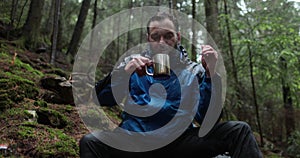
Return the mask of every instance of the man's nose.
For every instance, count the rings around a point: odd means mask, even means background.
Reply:
[[[163,36],[160,36],[159,44],[160,43],[161,44],[165,44],[166,42]]]

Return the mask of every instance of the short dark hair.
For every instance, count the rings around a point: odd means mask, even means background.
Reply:
[[[149,35],[150,28],[149,26],[151,22],[156,21],[161,21],[165,19],[169,19],[173,23],[175,27],[175,31],[178,32],[179,28],[178,22],[176,18],[172,15],[166,12],[157,12],[154,16],[150,18],[147,24],[147,32]]]

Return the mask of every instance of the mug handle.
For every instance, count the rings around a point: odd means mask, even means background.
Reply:
[[[145,71],[147,75],[152,76],[153,76],[153,73],[148,72],[148,66],[146,65],[145,67]]]

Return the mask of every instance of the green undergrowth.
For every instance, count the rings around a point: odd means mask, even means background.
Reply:
[[[23,78],[10,72],[6,72],[0,71],[0,93],[0,109],[4,110],[10,107],[15,103],[17,103],[23,101],[25,97],[26,98],[34,99],[38,96],[39,92],[39,91],[35,83],[25,78]]]
[[[36,54],[30,54],[30,53],[4,42],[5,43],[0,43],[0,144],[8,144],[8,150],[4,152],[0,151],[0,158],[5,157],[79,157],[79,150],[78,143],[79,139],[86,130],[85,126],[80,121],[76,108],[71,105],[55,104],[46,102],[41,96],[45,90],[41,87],[41,79],[47,75],[53,75],[57,76],[68,77],[67,72],[59,68],[53,67],[45,62],[36,63],[36,59],[32,56],[39,56]],[[32,112],[36,114],[35,117]]]
[[[49,105],[48,107],[41,107],[37,106],[36,102],[31,100],[25,100],[20,105],[8,109],[0,115],[0,142],[10,142],[9,147],[12,154],[7,157],[19,157],[23,156],[27,157],[78,157],[79,149],[78,144],[78,140],[74,137],[72,129],[76,131],[74,127],[79,126],[71,122],[73,121],[71,117],[66,115],[72,111],[75,111],[74,107],[66,105],[66,107],[62,106],[53,107],[53,105]],[[44,124],[38,121],[40,119],[39,115],[34,118],[28,110],[35,111],[40,111],[48,115],[50,121],[51,120],[50,124]],[[63,125],[64,128],[59,128],[58,124],[59,125]],[[1,158],[1,152],[0,155]]]
[[[14,127],[13,132],[11,132],[9,136],[17,138],[23,141],[23,143],[30,142],[36,142],[35,145],[36,146],[33,150],[29,155],[31,156],[38,157],[58,157],[60,156],[65,157],[72,156],[76,156],[79,151],[79,148],[75,139],[70,136],[66,134],[61,130],[55,128],[51,128],[35,123],[31,123],[27,122]],[[19,143],[18,146],[22,146],[22,143]],[[29,145],[31,144],[27,144],[25,145]]]

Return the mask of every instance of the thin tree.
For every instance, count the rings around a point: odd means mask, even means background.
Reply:
[[[235,63],[234,50],[232,42],[231,27],[230,29],[229,18],[230,14],[229,13],[227,4],[227,0],[224,0],[224,6],[225,18],[225,22],[227,33],[228,42],[230,59],[232,67],[233,78],[235,82],[235,85],[239,85],[239,81],[238,78],[236,65]],[[238,91],[238,88],[237,89]]]
[[[134,1],[130,0],[129,4],[130,10],[130,14],[128,18],[129,18],[128,21],[129,19],[128,30],[130,30],[131,30],[132,14],[133,2]],[[127,50],[131,47],[132,38],[132,36],[130,32],[131,31],[128,31],[127,34],[126,51]]]
[[[117,58],[116,59],[118,60],[120,56],[120,20],[121,22],[120,14],[118,14],[118,18],[117,29],[118,36],[119,35],[117,39]],[[118,6],[119,4],[119,8],[121,8],[121,2],[120,0]]]
[[[60,10],[61,0],[55,0],[55,6],[53,27],[52,42],[51,57],[50,64],[54,65],[55,63],[56,56],[57,42],[58,32],[59,26],[59,22]]]
[[[48,36],[52,35],[53,34],[52,30],[53,32],[54,21],[55,7],[55,3],[58,1],[54,0],[52,2],[51,0],[50,8],[48,13],[48,17],[44,25],[45,25],[44,27],[44,31],[43,33]]]
[[[234,106],[238,104],[238,102],[242,100],[241,95],[242,94],[241,91],[242,90],[241,87],[242,87],[238,77],[237,67],[236,65],[234,53],[234,47],[232,43],[232,36],[231,29],[229,21],[230,16],[230,12],[228,8],[227,1],[228,0],[223,0],[224,4],[225,23],[225,28],[226,26],[228,44],[229,52],[228,56],[229,60],[231,63],[231,68],[230,68],[233,78],[233,86],[235,91],[236,91],[233,95],[233,99],[231,99],[233,103],[231,104]]]
[[[172,0],[172,6],[173,4],[172,9],[177,10],[177,0]]]
[[[280,67],[282,71],[283,74],[281,75],[282,89],[282,93],[284,106],[285,112],[285,121],[286,133],[286,137],[289,138],[295,130],[295,117],[292,98],[291,93],[291,89],[287,81],[287,75],[286,70],[288,69],[287,62],[285,58],[281,56],[280,59]]]
[[[169,13],[172,14],[173,3],[172,0],[169,0]]]
[[[18,4],[18,0],[12,0],[12,4],[10,5],[12,5],[11,9],[10,20],[10,26],[12,30],[14,27],[15,18],[16,14],[15,16],[17,10]]]
[[[92,29],[90,40],[89,45],[90,43],[90,51],[93,51],[93,44],[94,34],[94,30],[93,30],[96,25],[97,15],[98,15],[97,8],[98,0],[95,0],[93,8],[93,17],[91,29]]]
[[[143,30],[145,29],[140,29],[140,43],[142,43],[144,38],[144,31]],[[141,17],[143,18],[144,14],[144,10],[142,9]],[[143,24],[144,26],[143,21],[141,18],[141,28],[143,28]],[[143,7],[143,1],[141,4],[141,7]]]
[[[259,145],[263,146],[264,145],[263,134],[261,124],[259,112],[259,106],[257,102],[256,85],[255,87],[254,75],[253,68],[254,70],[253,59],[253,53],[250,47],[250,44],[247,44],[247,47],[249,55],[249,60],[250,76],[252,88],[253,101],[254,103],[256,116],[257,122],[258,127],[260,135],[260,140],[261,144]]]
[[[63,11],[62,13],[63,7],[63,0],[61,0],[60,5],[60,12],[58,20],[58,24],[59,30],[58,28],[57,42],[57,46],[56,50],[61,51],[64,47],[65,45],[64,44],[63,35],[65,27],[64,29],[63,24]]]
[[[10,31],[14,29],[15,16],[17,10],[18,4],[18,0],[12,0],[11,9],[10,18],[9,29],[7,33],[7,37],[5,38],[9,39],[10,33]]]
[[[67,53],[65,54],[71,54],[71,55],[73,58],[76,54],[81,35],[83,31],[84,24],[87,16],[90,5],[91,0],[83,0],[80,11],[73,34],[72,33],[72,38],[70,43],[68,47]]]
[[[22,7],[20,14],[18,18],[16,28],[18,28],[21,20],[21,18],[23,15],[26,4],[27,6],[28,0],[26,0],[23,6]]]
[[[196,42],[197,32],[195,30],[195,24],[193,20],[192,23],[192,42],[191,49],[192,47],[191,55],[191,59],[192,61],[196,61],[197,55],[196,48],[195,44],[196,46]],[[192,0],[192,19],[194,19],[195,21],[196,17],[196,1],[194,0]]]
[[[159,6],[160,6],[161,2],[160,0],[156,0],[156,5]]]

